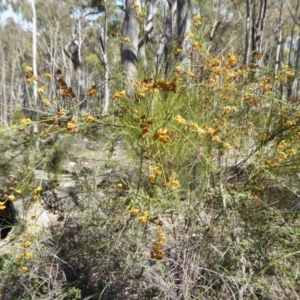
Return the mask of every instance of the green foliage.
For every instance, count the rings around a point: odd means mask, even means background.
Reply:
[[[113,20],[109,22],[108,27],[108,36],[115,36],[117,32],[120,32],[121,30],[121,24],[120,20]]]
[[[104,1],[102,0],[90,0],[90,7],[95,8],[97,8],[99,12],[104,11],[105,7]]]
[[[63,299],[68,300],[78,300],[82,299],[81,296],[81,292],[80,290],[75,288],[76,287],[73,287],[68,289],[66,294]]]

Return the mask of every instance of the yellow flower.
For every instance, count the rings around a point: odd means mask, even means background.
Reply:
[[[289,151],[291,155],[295,155],[296,154],[296,150],[293,148],[292,147]]]
[[[199,42],[194,42],[192,45],[193,48],[197,48],[199,46]]]
[[[21,189],[17,189],[16,192],[18,194],[22,194],[22,190]]]
[[[37,214],[32,214],[31,217],[31,219],[36,219],[37,218]]]
[[[67,130],[68,132],[75,131],[73,130],[77,127],[73,124],[75,123],[69,122],[67,124]]]
[[[122,183],[118,183],[120,184],[117,184],[117,188],[122,189],[123,186]]]
[[[191,39],[195,36],[194,35],[192,32],[188,31],[187,33],[187,37],[190,39]]]
[[[192,122],[188,125],[190,126],[190,130],[194,132],[198,132],[199,128],[199,126],[194,122]]]
[[[141,217],[138,217],[138,220],[143,223],[146,223],[147,222],[147,218],[143,216],[139,216]]]
[[[22,118],[21,120],[20,118],[20,123],[23,124],[27,124],[33,121],[29,118]]]
[[[22,243],[22,246],[25,248],[29,247],[31,244],[31,242],[30,241],[26,241]]]
[[[32,257],[32,253],[30,252],[25,252],[24,255],[26,260],[30,260]]]
[[[215,142],[220,143],[221,141],[219,137],[220,136],[214,136],[213,138],[212,136],[212,141]]]
[[[193,18],[194,21],[197,22],[201,21],[201,16],[199,15],[194,15]]]
[[[231,145],[228,143],[224,143],[224,147],[227,149],[231,149]]]
[[[124,43],[130,43],[130,38],[129,37],[125,37],[124,39]]]
[[[161,165],[160,164],[156,165],[156,167],[154,169],[155,174],[157,175],[161,175],[162,173]]]
[[[152,182],[155,180],[156,176],[154,174],[150,174],[148,177],[149,181]]]
[[[42,187],[40,186],[34,189],[34,193],[35,195],[40,194],[41,190],[42,192]]]
[[[28,267],[24,266],[21,268],[21,269],[23,273],[25,273],[29,271]]]
[[[61,116],[62,116],[66,115],[66,111],[62,109],[61,109],[58,114]]]
[[[283,152],[280,151],[279,154],[280,158],[284,160],[287,160],[288,158],[287,154]]]
[[[286,144],[285,140],[283,140],[278,144],[277,149],[278,151],[282,151],[286,148]]]
[[[49,100],[44,98],[43,100],[42,98],[42,103],[43,103],[48,106],[50,105],[50,101]]]
[[[237,57],[236,56],[232,54],[228,54],[228,62],[231,63],[237,63],[238,61]]]
[[[190,71],[186,71],[186,74],[192,78],[195,77],[195,73],[194,73]]]
[[[201,128],[198,128],[197,132],[199,136],[201,136],[205,135],[205,130]]]
[[[36,92],[40,93],[44,93],[45,89],[45,88],[46,87],[42,86],[36,90],[38,91]]]
[[[5,210],[6,208],[5,202],[0,202],[0,210]]]
[[[139,213],[139,209],[133,208],[131,208],[130,213],[132,216],[138,214]]]
[[[116,99],[124,98],[126,95],[126,91],[124,90],[120,91],[116,91],[113,95],[112,98],[113,100]]]
[[[291,127],[295,125],[296,124],[292,121],[288,120],[288,122],[287,120],[285,124],[287,127]]]
[[[158,229],[155,234],[157,240],[162,246],[166,244],[166,236],[164,232],[163,232],[159,229]]]
[[[11,201],[14,201],[15,200],[15,196],[13,195],[9,195],[7,199]]]
[[[91,96],[96,94],[97,92],[98,91],[94,88],[86,92],[86,96]]]
[[[45,77],[50,79],[51,77],[52,79],[52,75],[49,73],[45,73],[45,75],[44,73]]]
[[[184,125],[186,124],[186,120],[179,115],[178,115],[174,117],[174,120],[178,123]]]
[[[26,66],[25,70],[27,71],[25,72],[29,72],[28,73],[33,71],[33,69],[31,67],[27,66]]]
[[[142,215],[139,217],[138,218],[139,221],[143,223],[146,223],[148,219],[149,215],[149,211],[144,211]]]
[[[135,1],[131,7],[132,9],[136,9],[139,8],[139,5],[137,1]]]
[[[216,130],[212,128],[209,127],[207,130],[207,131],[210,135],[214,135],[216,132]]]
[[[180,66],[176,66],[175,69],[176,73],[177,72],[181,71],[181,67]]]
[[[164,143],[167,143],[170,139],[170,134],[168,130],[164,128],[161,128],[157,130],[153,137],[155,138],[153,139],[157,139]]]
[[[172,187],[176,189],[180,187],[180,183],[179,180],[172,180],[170,183]]]
[[[224,114],[225,113],[236,112],[237,111],[236,107],[228,106],[227,106],[223,107]]]
[[[91,115],[87,115],[86,117],[85,115],[85,120],[88,122],[94,122],[95,118]]]

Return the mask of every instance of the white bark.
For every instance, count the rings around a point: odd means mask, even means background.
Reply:
[[[145,46],[150,40],[152,36],[154,30],[153,19],[155,15],[155,8],[156,0],[148,0],[146,4],[147,6],[147,11],[146,24],[144,30],[144,35],[142,39],[140,41],[138,46],[139,50],[143,63],[144,67],[147,68],[147,62]]]
[[[36,17],[36,13],[34,0],[31,0],[32,12],[33,15],[32,18],[32,62],[33,76],[37,77],[37,34]],[[38,102],[37,85],[37,81],[33,79],[33,100],[32,98],[34,112],[33,110],[33,114],[35,120],[37,118],[38,108]],[[36,137],[38,133],[38,126],[37,122],[34,122],[33,129],[33,133]],[[36,141],[36,150],[39,151],[39,142],[37,138]]]
[[[284,2],[280,1],[280,11],[278,23],[277,34],[277,47],[276,51],[275,66],[275,71],[277,71],[279,67],[280,61],[280,56],[282,48],[282,28],[283,26],[282,21],[283,3]]]
[[[262,44],[264,28],[267,4],[267,0],[261,0],[260,2],[254,1],[246,0],[246,22],[245,41],[244,64],[249,64],[249,54],[251,54],[251,61],[253,64],[257,62],[257,53],[262,51]],[[251,53],[250,52],[250,46],[251,48]]]
[[[107,50],[107,29],[108,25],[107,10],[107,4],[106,0],[104,2],[105,7],[104,16],[104,25],[103,30],[100,35],[100,51],[102,58],[102,63],[104,67],[104,92],[102,110],[102,116],[105,115],[108,110],[109,106],[109,98],[110,94],[109,87],[109,77],[110,79],[109,70],[109,65],[107,57],[106,48]]]
[[[5,56],[2,44],[2,42],[0,39],[0,46],[1,64],[1,91],[0,98],[2,98],[1,109],[1,121],[3,121],[6,125],[7,123],[7,103],[6,84],[6,69]]]
[[[133,90],[133,83],[136,77],[137,73],[136,62],[137,64],[137,55],[139,39],[139,24],[137,19],[137,15],[140,10],[140,1],[130,0],[126,0],[125,9],[125,13],[124,20],[122,28],[122,38],[123,40],[121,44],[121,59],[122,65],[126,74],[126,78],[128,82],[131,89]],[[134,7],[134,3],[138,5],[138,7]],[[127,38],[130,40],[126,42]]]
[[[249,62],[250,41],[251,31],[251,21],[250,4],[250,0],[246,0],[246,20],[245,37],[245,42],[244,59],[244,63],[246,66]]]
[[[171,52],[174,41],[176,18],[177,4],[176,0],[169,0],[168,2],[169,10],[165,23],[162,37],[160,39],[158,47],[156,53],[155,61],[157,73],[159,73],[162,67],[163,63],[165,63],[165,74],[169,73],[172,67],[172,61]]]
[[[191,0],[177,0],[177,47],[182,49],[180,53],[180,60],[181,60],[183,64],[189,65],[188,53],[191,48],[191,42],[188,38],[187,33],[190,29],[191,23]]]

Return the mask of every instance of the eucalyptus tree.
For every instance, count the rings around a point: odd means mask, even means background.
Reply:
[[[108,60],[107,51],[108,28],[108,11],[107,0],[104,0],[104,18],[103,25],[100,30],[99,40],[100,52],[102,60],[102,64],[104,68],[104,89],[103,96],[102,111],[102,115],[106,114],[108,110],[109,106],[109,99],[110,93],[109,86],[110,72],[110,68]]]
[[[188,36],[188,31],[189,33],[191,25],[191,21],[192,5],[191,0],[177,0],[177,18],[176,22],[177,30],[177,47],[179,51],[180,49],[180,59],[181,61],[188,60],[188,56],[187,54],[188,52],[191,48],[191,43]]]
[[[104,12],[105,16],[107,7],[106,5],[106,1],[91,1],[85,6],[81,6],[84,8],[84,12],[79,12],[79,17],[76,18],[76,22],[73,31],[72,36],[64,48],[65,53],[72,62],[74,70],[76,74],[77,84],[77,98],[80,102],[79,109],[87,109],[87,103],[85,93],[86,89],[84,77],[84,73],[82,61],[82,47],[85,37],[86,30],[88,27],[88,20],[90,16],[99,14]],[[107,25],[108,24],[104,25],[105,31],[107,31]],[[104,53],[104,47],[101,48],[102,53]],[[107,111],[107,102],[104,108]],[[106,38],[102,40],[106,43]],[[106,87],[106,93],[108,93],[107,86]],[[108,101],[106,97],[105,101]]]
[[[165,19],[164,29],[157,48],[155,60],[156,66],[158,73],[164,64],[165,67],[165,75],[171,70],[172,62],[171,52],[172,50],[172,46],[174,42],[175,32],[176,16],[177,4],[176,0],[169,0],[167,4],[168,4],[168,9],[167,15]]]
[[[0,109],[1,115],[1,123],[7,124],[7,96],[6,77],[6,59],[1,39],[0,40],[0,51],[1,71],[1,80],[0,87],[1,91],[0,96],[1,105]]]
[[[35,1],[31,0],[32,14],[32,65],[33,75],[36,79],[38,75],[37,70],[37,31],[36,16]],[[32,100],[33,110],[35,110],[34,116],[35,114],[36,116],[38,101],[37,85],[37,81],[33,80],[33,93],[32,97],[34,98]],[[37,135],[38,129],[36,123],[35,124],[34,129],[34,133],[36,133]]]
[[[138,46],[138,50],[141,56],[142,62],[144,67],[147,68],[148,66],[146,51],[146,47],[154,35],[154,19],[156,11],[156,4],[157,0],[148,0],[146,3],[147,10],[146,17],[145,27],[143,28],[142,29],[142,33],[139,42]]]
[[[264,29],[265,20],[267,8],[267,0],[259,1],[261,2],[246,0],[246,22],[245,39],[244,62],[245,64],[249,63],[249,57],[251,54],[251,61],[254,62],[256,61],[257,55],[258,52],[262,52],[262,44]]]
[[[142,22],[144,15],[140,12],[141,1],[126,0],[124,8],[124,20],[122,30],[121,55],[121,59],[126,75],[126,81],[133,82],[137,75],[137,64],[139,55],[145,68],[147,66],[146,51],[147,44],[154,35],[155,26],[153,20],[157,11],[155,8],[157,1],[153,0],[144,1],[147,8],[145,22]],[[162,33],[156,35],[156,40],[157,48],[154,57],[155,57],[156,73],[160,71],[164,67],[164,74],[169,73],[172,68],[174,57],[172,51],[174,44],[179,50],[181,54],[176,57],[180,62],[188,58],[187,53],[190,47],[187,33],[190,28],[192,8],[192,0],[168,0],[167,3],[162,2],[158,4],[162,6],[166,5],[167,14],[163,17],[164,27]]]
[[[133,82],[135,79],[137,74],[137,70],[136,65],[138,58],[139,31],[139,27],[138,17],[141,7],[141,2],[133,0],[126,0],[124,8],[124,18],[121,35],[122,39],[121,44],[121,61],[125,71],[126,75],[126,79],[129,84],[132,89],[133,87]]]

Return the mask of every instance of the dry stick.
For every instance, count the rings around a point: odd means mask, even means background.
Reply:
[[[207,53],[208,51],[209,53],[212,46],[212,43],[215,36],[216,32],[218,28],[221,23],[221,21],[216,21],[213,26],[210,33],[209,44],[207,49]]]

